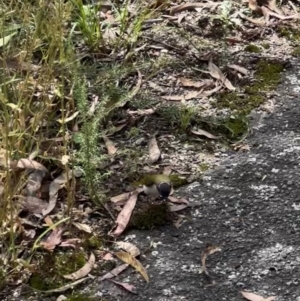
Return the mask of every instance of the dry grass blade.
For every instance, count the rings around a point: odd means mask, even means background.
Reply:
[[[117,148],[116,148],[111,140],[105,136],[103,136],[103,139],[104,141],[109,155],[113,155],[117,152]]]
[[[119,214],[116,221],[117,227],[112,233],[114,236],[118,236],[123,233],[123,232],[126,228],[131,216],[133,210],[134,210],[138,196],[139,192],[139,190],[137,190],[133,192],[128,200],[124,206],[122,210]]]
[[[171,14],[173,14],[184,11],[185,10],[193,10],[199,8],[210,8],[215,7],[221,4],[221,2],[212,2],[204,3],[200,2],[197,2],[193,3],[187,3],[183,4],[173,7],[170,11]]]
[[[122,287],[126,290],[134,294],[136,294],[136,288],[135,286],[128,283],[120,282],[113,280],[109,280],[112,282]]]
[[[271,296],[267,298],[265,298],[259,295],[249,292],[240,291],[242,292],[240,293],[244,296],[243,297],[250,301],[272,301],[277,297],[275,296]]]
[[[152,164],[156,162],[160,159],[161,155],[161,152],[158,146],[157,141],[155,136],[154,136],[152,137],[151,137],[148,143],[149,153],[149,158]]]
[[[41,291],[41,292],[48,293],[54,293],[63,292],[70,289],[75,288],[73,287],[89,279],[91,279],[90,277],[86,277],[81,279],[80,279],[74,282],[68,284],[59,288],[49,290],[45,291]]]
[[[208,256],[216,252],[218,252],[222,250],[219,247],[211,245],[210,245],[208,246],[207,246],[205,250],[203,252],[201,256],[202,267],[204,272],[208,277],[209,275],[209,274],[206,267],[206,260]]]
[[[130,254],[129,253],[120,251],[121,252],[116,252],[114,253],[119,259],[135,268],[143,277],[146,281],[147,282],[149,282],[149,277],[145,269],[139,261]]]
[[[106,279],[110,279],[117,276],[118,275],[126,269],[129,265],[130,264],[123,264],[119,266],[110,271],[100,278],[100,281],[102,281]]]
[[[242,13],[240,12],[239,11],[239,15],[242,19],[247,20],[247,21],[252,23],[258,26],[265,26],[265,22],[261,20],[257,19],[255,19],[248,17]]]
[[[197,130],[191,130],[191,134],[192,133],[198,136],[203,136],[209,139],[217,139],[219,138],[210,133],[204,130],[200,129]]]
[[[275,12],[279,15],[282,15],[283,17],[284,14],[281,9],[278,8],[276,4],[276,0],[269,0],[268,3],[268,5],[267,5],[269,9]]]
[[[217,79],[220,80],[223,85],[228,89],[234,92],[235,88],[231,83],[225,76],[221,70],[210,60],[208,64],[208,68],[209,72],[212,77]]]
[[[246,77],[249,73],[249,71],[245,68],[241,66],[235,64],[232,64],[228,65],[228,67],[237,71],[242,74],[246,75]]]
[[[62,276],[66,279],[75,280],[76,280],[84,277],[89,274],[91,270],[92,270],[95,263],[95,256],[92,252],[88,261],[82,268],[75,272],[71,274],[65,275]]]
[[[118,203],[119,206],[119,203],[123,203],[122,204],[126,202],[129,198],[130,197],[130,193],[128,192],[129,193],[124,193],[111,198],[110,201],[116,204]]]
[[[146,116],[151,115],[155,113],[155,110],[151,108],[150,109],[146,109],[142,110],[141,109],[134,111],[130,110],[126,111],[129,113],[127,114],[141,116]]]
[[[115,244],[117,245],[124,250],[133,256],[134,257],[138,257],[136,256],[140,255],[140,251],[136,246],[131,243],[127,242],[116,242]]]

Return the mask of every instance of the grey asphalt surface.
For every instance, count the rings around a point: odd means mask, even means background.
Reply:
[[[300,300],[300,174],[300,63],[293,62],[293,68],[286,72],[279,87],[275,99],[275,109],[274,113],[254,114],[252,132],[245,142],[249,144],[251,150],[246,153],[226,153],[221,155],[224,159],[219,169],[208,172],[201,183],[195,183],[180,190],[180,195],[188,197],[191,202],[201,202],[201,206],[190,210],[191,218],[178,229],[172,226],[161,227],[152,231],[132,231],[126,235],[128,239],[143,249],[147,249],[151,241],[156,243],[156,248],[142,256],[141,261],[146,268],[150,278],[149,285],[135,272],[123,275],[121,279],[137,285],[138,295],[127,294],[118,289],[109,290],[107,284],[94,283],[96,290],[113,294],[115,300],[147,301],[152,300],[158,301],[185,300],[217,301],[226,300],[235,301],[244,300],[240,293],[243,289],[266,297],[275,295],[277,301],[295,301]],[[201,254],[207,243],[219,246],[222,250],[209,256],[207,262],[207,268],[216,284],[212,285],[210,280],[201,272]]]

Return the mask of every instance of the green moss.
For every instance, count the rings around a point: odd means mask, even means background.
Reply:
[[[68,296],[66,300],[67,301],[106,301],[103,299],[96,299],[85,294],[78,294],[76,295]]]
[[[103,247],[103,242],[99,237],[95,236],[90,236],[84,241],[83,245],[84,249],[94,250],[97,249],[101,249],[99,248]]]
[[[285,37],[287,40],[295,42],[300,40],[300,30],[298,28],[294,28],[289,26],[281,26],[283,27],[279,28],[278,35],[282,37]]]
[[[256,82],[248,86],[244,87],[246,93],[242,94],[239,94],[235,92],[228,92],[220,93],[215,104],[216,108],[229,108],[233,111],[235,111],[240,115],[246,115],[263,103],[265,100],[265,92],[275,89],[280,81],[281,77],[281,73],[284,68],[282,64],[277,62],[259,61],[256,66]]]
[[[270,44],[268,43],[262,43],[261,46],[265,49],[269,49],[270,48]]]
[[[168,207],[166,202],[162,202],[164,203],[154,204],[147,204],[142,208],[139,209],[135,212],[133,214],[129,224],[129,227],[140,229],[152,229],[155,227],[163,225],[167,223],[169,218],[169,216]]]
[[[295,57],[300,57],[300,46],[298,46],[294,48],[292,52],[292,55]]]
[[[220,131],[224,133],[229,140],[237,140],[241,138],[248,130],[249,125],[248,124],[248,120],[246,116],[244,115],[234,115],[236,116],[231,116],[224,119],[220,127]]]
[[[261,53],[262,51],[259,47],[253,44],[251,44],[247,45],[244,49],[244,51],[254,53]]]
[[[199,165],[199,169],[202,173],[203,172],[207,171],[210,167],[211,166],[207,163],[202,163]]]
[[[233,111],[235,110],[241,112],[245,114],[248,114],[252,109],[257,107],[264,102],[264,97],[260,95],[241,95],[235,92],[223,92],[218,95],[216,104],[214,105],[218,108],[229,108]]]
[[[169,176],[173,186],[175,189],[187,184],[188,182],[186,178],[181,176],[177,174],[172,174]]]
[[[63,277],[63,275],[69,274],[74,272],[83,267],[86,262],[85,255],[82,251],[69,251],[65,252],[47,253],[42,252],[37,256],[37,260],[35,263],[37,267],[35,272],[31,277],[29,281],[29,285],[35,289],[43,291],[53,289],[64,285],[71,282]]]

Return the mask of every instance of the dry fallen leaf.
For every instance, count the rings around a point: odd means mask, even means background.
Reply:
[[[189,205],[190,203],[189,201],[183,198],[178,199],[178,198],[171,196],[170,197],[169,195],[168,200],[173,203],[185,204]]]
[[[123,264],[119,266],[118,266],[100,278],[100,281],[107,279],[110,279],[117,276],[118,275],[123,271],[130,265],[128,264]]]
[[[209,79],[204,80],[200,81],[196,81],[196,82],[186,78],[180,77],[179,80],[182,85],[186,87],[190,87],[201,88],[211,86],[214,82],[213,80]]]
[[[62,237],[63,229],[61,228],[57,228],[53,230],[52,231],[49,235],[45,240],[40,242],[40,246],[41,246],[46,249],[50,251],[54,250],[54,248],[62,242]]]
[[[206,131],[201,129],[196,129],[198,130],[191,130],[191,134],[192,133],[198,136],[205,136],[206,138],[213,139],[217,139],[219,138],[210,133]]]
[[[66,279],[75,280],[76,280],[84,277],[89,274],[93,267],[95,263],[95,257],[93,253],[91,253],[90,257],[87,263],[81,268],[77,271],[71,274],[65,275],[62,276]]]
[[[160,159],[161,155],[161,152],[158,146],[157,141],[154,135],[153,137],[151,137],[148,143],[149,152],[149,156],[151,163],[155,163],[156,162]]]
[[[28,177],[26,187],[26,195],[29,196],[36,196],[37,193],[41,186],[42,182],[43,179],[46,174],[47,173],[43,170],[34,170],[33,172],[28,175]]]
[[[116,242],[115,244],[117,245],[124,250],[130,254],[134,257],[138,256],[139,254],[140,256],[140,251],[136,246],[131,243],[127,242]]]
[[[42,170],[46,172],[47,172],[47,170],[43,165],[39,163],[34,160],[26,159],[19,159],[16,166],[19,168],[26,169],[35,169]]]
[[[211,76],[216,79],[220,80],[223,85],[225,85],[226,88],[234,92],[235,88],[231,83],[225,76],[221,70],[210,60],[208,64],[208,69]]]
[[[117,152],[117,148],[116,148],[111,140],[105,136],[103,136],[103,139],[104,141],[109,155],[113,155]]]
[[[41,291],[41,292],[48,293],[54,293],[61,292],[71,289],[75,288],[73,287],[89,279],[91,279],[90,277],[86,277],[81,279],[80,279],[74,282],[68,284],[59,288],[57,288],[45,291]]]
[[[57,178],[52,181],[49,187],[49,203],[48,207],[44,210],[43,210],[42,214],[45,216],[48,214],[55,208],[59,190],[64,187],[64,186],[67,182],[69,180],[72,178],[72,170],[69,170],[68,173],[63,173],[57,177]]]
[[[113,280],[109,280],[112,282],[116,284],[121,286],[128,291],[134,294],[136,294],[136,288],[135,286],[128,283],[120,282]]]
[[[124,206],[122,210],[119,214],[116,221],[117,227],[112,233],[115,236],[117,236],[121,234],[125,229],[126,228],[131,216],[132,212],[135,207],[139,192],[139,190],[135,190],[131,195],[130,197]]]
[[[90,226],[89,225],[76,222],[71,223],[78,229],[83,231],[87,233],[92,233],[92,230]]]
[[[175,212],[183,210],[189,207],[189,205],[187,204],[176,205],[169,203],[168,202],[169,211],[171,212]]]
[[[222,250],[218,247],[213,245],[208,245],[203,252],[201,256],[202,267],[204,272],[208,277],[209,275],[209,274],[206,267],[206,260],[209,254],[210,255],[214,253]]]
[[[275,299],[277,297],[275,296],[271,296],[267,298],[265,298],[256,294],[249,292],[240,291],[242,292],[240,293],[244,296],[243,297],[250,301],[271,301]]]
[[[116,252],[114,253],[119,259],[135,268],[143,277],[146,281],[147,282],[149,282],[149,277],[145,269],[139,261],[130,254],[126,252],[120,251],[121,252]]]
[[[27,196],[23,201],[22,203],[22,207],[28,211],[35,214],[41,214],[48,206],[48,202],[39,198],[31,196]]]
[[[249,71],[245,68],[241,66],[235,64],[231,64],[229,65],[228,66],[228,67],[237,71],[242,74],[247,75],[249,74]]]
[[[124,193],[111,198],[110,201],[116,204],[117,202],[119,206],[119,203],[125,203],[128,199],[130,197],[130,193],[128,192],[129,193]]]

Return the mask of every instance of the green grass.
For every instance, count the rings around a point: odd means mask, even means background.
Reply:
[[[108,158],[101,139],[109,127],[109,119],[115,109],[130,100],[136,93],[137,85],[119,84],[123,79],[133,72],[137,75],[137,70],[133,52],[140,34],[143,21],[151,16],[151,11],[145,6],[137,5],[134,19],[129,12],[127,3],[121,4],[114,4],[109,8],[118,25],[113,27],[100,14],[101,4],[85,4],[80,0],[64,1],[60,0],[48,1],[6,1],[2,2],[0,22],[0,94],[1,168],[0,172],[2,196],[0,215],[0,228],[1,254],[4,258],[0,280],[1,287],[13,280],[22,268],[15,259],[22,249],[20,244],[23,239],[23,226],[17,222],[20,211],[20,203],[24,197],[24,189],[27,183],[27,169],[13,168],[11,161],[29,157],[44,165],[51,172],[60,173],[78,167],[84,171],[84,183],[89,196],[96,206],[103,202],[103,192],[98,187],[107,177],[108,171],[99,169],[100,163]],[[75,180],[65,184],[67,210],[60,215],[61,220],[72,216],[72,207],[74,203]],[[99,58],[115,57],[119,55],[119,61],[109,63],[93,58],[96,53]],[[44,147],[51,139],[55,141],[55,149]],[[92,101],[98,96],[98,103],[91,112]],[[62,163],[63,156],[71,156],[68,163]],[[115,32],[115,38],[106,36],[110,30]],[[25,258],[29,263],[34,251]],[[39,245],[36,239],[34,250]],[[83,58],[92,58],[88,61]]]

